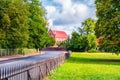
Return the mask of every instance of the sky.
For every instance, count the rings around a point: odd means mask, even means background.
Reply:
[[[76,31],[78,27],[80,27],[82,22],[88,18],[91,18],[96,19],[96,13],[95,15],[96,10],[95,7],[94,0],[41,0],[42,4],[45,9],[47,13],[46,17],[47,17],[49,23],[48,28],[51,29],[56,30],[60,30],[64,31],[69,35],[74,31]]]

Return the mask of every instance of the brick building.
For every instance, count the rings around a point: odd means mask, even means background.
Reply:
[[[56,45],[57,44],[64,41],[68,39],[68,36],[64,31],[52,30],[50,28],[49,33],[55,40]]]

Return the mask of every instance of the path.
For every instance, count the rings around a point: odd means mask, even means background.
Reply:
[[[41,52],[45,54],[41,54],[32,56],[19,58],[2,61],[0,61],[0,80],[9,80],[7,79],[14,80],[26,80],[30,79],[37,80],[43,80],[43,78],[49,74],[51,70],[55,69],[58,65],[64,61],[65,61],[66,57],[66,51],[43,51]]]
[[[20,64],[24,64],[29,63],[27,64],[31,63],[29,64],[34,64],[38,62],[39,61],[51,58],[56,57],[63,53],[63,51],[44,51],[44,54],[40,55],[42,54],[31,56],[25,57],[12,59],[3,61],[0,61],[0,67],[3,66],[8,66],[13,65],[11,66],[18,64],[19,63]]]

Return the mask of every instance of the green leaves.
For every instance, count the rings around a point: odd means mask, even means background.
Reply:
[[[120,32],[120,6],[119,8],[120,4],[120,1],[118,0],[96,0],[96,10],[97,8],[96,14],[98,18],[96,25],[95,32],[97,36],[97,37],[102,36],[105,38],[101,41],[101,48],[106,51],[111,52],[118,52],[116,53],[120,52],[120,45],[119,47],[120,41],[120,34],[119,36]]]
[[[87,21],[86,19],[84,23],[83,21],[84,30],[85,30],[87,34],[92,33],[94,33],[95,24],[95,20],[91,19],[93,18],[88,18]]]
[[[73,32],[72,35],[71,39],[68,40],[60,44],[60,46],[62,46],[68,49],[69,51],[69,49],[73,51],[87,51],[91,49],[96,49],[97,46],[96,41],[96,37],[94,33],[96,32],[94,32],[95,24],[95,20],[90,18],[86,19],[82,24],[84,25],[82,27],[78,28],[78,32]]]
[[[53,38],[51,38],[47,32],[47,26],[46,28],[47,22],[47,21],[44,16],[45,16],[45,11],[42,7],[40,2],[38,1],[40,0],[0,0],[0,48],[32,48],[41,48],[45,47],[53,42],[52,46],[54,43]]]

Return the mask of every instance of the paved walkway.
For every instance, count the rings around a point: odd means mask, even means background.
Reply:
[[[64,59],[65,61],[64,56],[65,58],[64,53],[66,53],[66,51],[44,51],[41,53],[45,53],[41,55],[41,54],[31,56],[19,58],[17,58],[6,60],[0,61],[0,80],[4,78],[6,79],[17,80],[22,80],[35,79],[35,80],[37,79],[38,80],[38,78],[42,78],[43,80],[44,76],[45,76],[51,71],[49,70],[53,70],[56,66],[57,67]],[[58,63],[58,59],[60,60]],[[50,67],[52,68],[47,68]],[[52,60],[52,64],[51,62]]]
[[[20,58],[32,56],[40,54],[41,53],[36,53],[32,54],[28,54],[24,55],[19,55],[7,56],[0,57],[0,62],[6,60],[15,59],[16,58]]]
[[[31,56],[22,57],[18,58],[17,57],[10,59],[10,58],[7,60],[8,59],[0,61],[0,67],[3,65],[9,65],[7,64],[11,65],[14,65],[19,63],[20,64],[30,63],[34,64],[32,63],[37,63],[38,61],[47,59],[51,58],[56,57],[63,53],[63,51],[44,51],[44,54],[39,54]]]

